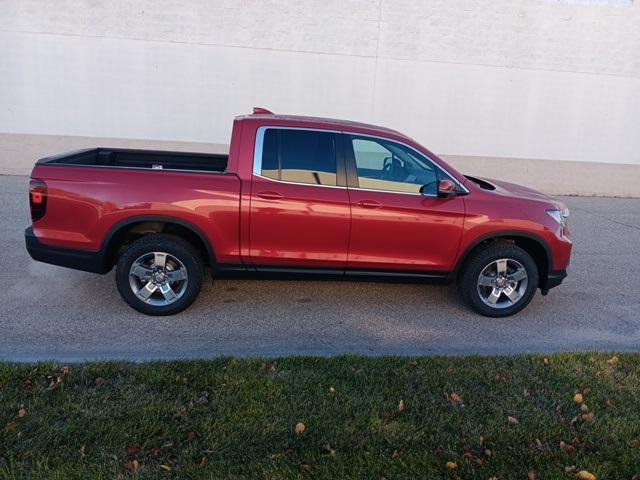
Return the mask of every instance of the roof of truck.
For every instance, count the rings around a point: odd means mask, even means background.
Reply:
[[[318,117],[281,114],[275,114],[263,109],[253,108],[256,113],[235,117],[239,120],[249,119],[258,120],[272,120],[280,122],[290,122],[298,125],[307,124],[316,128],[321,127],[326,127],[332,129],[363,129],[372,132],[378,132],[384,134],[391,134],[402,137],[407,136],[395,130],[388,128],[365,123],[347,120]]]

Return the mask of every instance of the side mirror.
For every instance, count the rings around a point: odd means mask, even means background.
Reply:
[[[452,181],[445,179],[438,181],[438,198],[448,198],[456,195],[457,191],[455,184]]]

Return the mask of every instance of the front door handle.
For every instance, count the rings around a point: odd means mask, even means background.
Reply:
[[[283,197],[280,193],[272,191],[265,191],[257,193],[257,196],[264,199],[274,200],[278,200],[283,198]]]
[[[378,202],[373,200],[362,200],[357,202],[358,207],[373,209],[382,207],[380,206],[382,205]]]

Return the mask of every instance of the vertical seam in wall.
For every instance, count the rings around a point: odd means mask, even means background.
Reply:
[[[374,73],[372,89],[370,113],[370,121],[373,122],[374,120],[375,106],[375,97],[377,77],[378,58],[379,52],[380,36],[382,16],[382,1],[384,0],[379,0],[378,11],[378,21],[377,34],[375,54],[374,65]]]

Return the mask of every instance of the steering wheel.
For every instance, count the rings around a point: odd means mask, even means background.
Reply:
[[[383,167],[381,177],[383,179],[392,179],[393,175],[393,158],[391,157],[385,157],[383,163]]]

